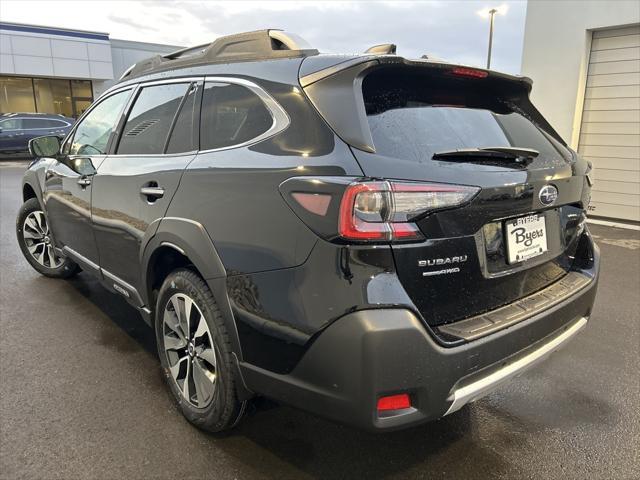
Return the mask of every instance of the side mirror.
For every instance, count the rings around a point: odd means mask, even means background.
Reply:
[[[61,146],[61,140],[56,136],[44,136],[40,137],[34,138],[29,141],[29,151],[33,157],[54,157],[59,154]]]

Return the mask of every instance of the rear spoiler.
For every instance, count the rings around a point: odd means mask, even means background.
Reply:
[[[525,116],[565,146],[565,142],[535,107],[529,99],[533,81],[528,77],[511,75],[499,72],[453,64],[433,59],[423,59],[411,60],[391,54],[379,55],[336,56],[331,59],[321,57],[309,57],[304,60],[300,69],[300,84],[311,101],[335,132],[348,144],[355,148],[375,154],[375,147],[368,125],[362,92],[362,83],[367,74],[376,69],[388,66],[398,66],[410,69],[425,69],[457,72],[461,75],[494,81],[512,98],[514,109]]]

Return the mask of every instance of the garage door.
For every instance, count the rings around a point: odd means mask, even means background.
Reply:
[[[586,158],[593,162],[595,183],[589,208],[591,215],[636,221],[640,221],[640,25],[629,27],[595,31],[593,34],[578,151]]]

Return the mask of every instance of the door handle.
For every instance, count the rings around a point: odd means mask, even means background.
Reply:
[[[76,182],[82,187],[86,187],[90,185],[91,185],[91,179],[87,178],[81,178]]]
[[[141,194],[147,197],[158,198],[160,198],[164,196],[164,188],[160,187],[154,187],[148,186],[150,187],[142,187],[140,190]]]

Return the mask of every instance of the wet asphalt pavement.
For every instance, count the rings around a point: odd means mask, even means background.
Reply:
[[[640,232],[592,225],[602,250],[602,273],[595,311],[586,329],[570,344],[547,361],[491,395],[442,420],[411,430],[375,436],[344,427],[286,407],[260,406],[232,433],[223,437],[206,434],[188,425],[174,406],[164,386],[157,361],[153,334],[137,313],[120,298],[106,292],[85,273],[70,282],[41,278],[22,258],[15,239],[14,220],[21,201],[20,180],[24,164],[0,162],[0,478],[84,479],[149,478],[204,478],[227,479],[268,478],[495,478],[578,479],[640,478]]]

